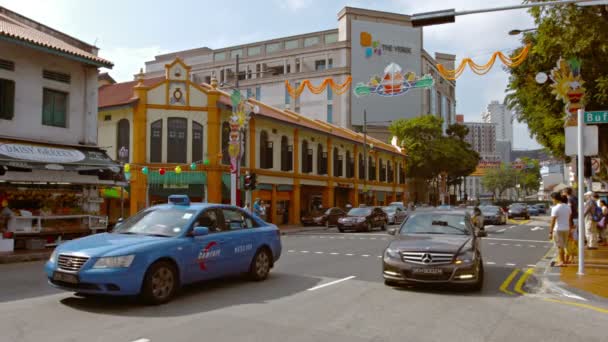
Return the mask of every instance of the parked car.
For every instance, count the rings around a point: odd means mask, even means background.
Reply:
[[[246,273],[254,280],[264,280],[281,255],[281,243],[280,232],[277,226],[266,222],[235,206],[206,203],[190,203],[186,196],[169,196],[170,203],[146,208],[118,225],[112,233],[96,234],[63,243],[55,249],[45,267],[45,274],[51,286],[85,295],[140,296],[148,303],[157,304],[168,302],[179,290],[181,286],[202,281]]]
[[[395,235],[395,239],[390,242],[383,255],[383,277],[387,286],[395,286],[405,284],[414,284],[418,285],[444,283],[469,287],[475,290],[482,290],[484,275],[482,255],[480,245],[480,237],[475,233],[469,213],[461,211],[448,212],[435,210],[411,214],[399,229],[389,229],[389,234]]]
[[[317,224],[315,220],[316,219],[324,214],[326,210],[324,209],[319,209],[313,211],[306,214],[301,217],[301,222],[303,226],[310,226],[317,225]]]
[[[393,225],[403,222],[403,221],[407,216],[407,211],[397,206],[386,206],[381,209],[387,214],[388,218],[388,224]]]
[[[533,205],[529,205],[527,208],[530,216],[537,216],[541,213],[540,212],[537,207]]]
[[[388,223],[388,215],[379,207],[365,207],[363,208],[354,208],[349,211],[346,217],[338,219],[338,228],[340,232],[344,232],[345,230],[366,231],[370,231],[374,228],[379,226],[382,230],[386,230],[386,226]]]
[[[322,215],[318,216],[313,219],[314,225],[324,226],[328,227],[337,225],[338,219],[347,215],[345,211],[337,207],[327,209]]]
[[[484,206],[480,208],[484,217],[484,224],[503,225],[507,223],[507,218],[501,207],[495,206]]]
[[[538,210],[540,214],[545,214],[547,213],[547,209],[546,205],[541,203],[542,204],[536,204],[535,206]]]
[[[510,205],[508,210],[508,214],[510,218],[517,218],[530,219],[530,215],[527,208],[528,207],[523,204],[516,203],[511,205]]]
[[[393,206],[401,208],[402,210],[406,210],[408,209],[404,206],[403,202],[392,202],[388,205],[391,206]]]

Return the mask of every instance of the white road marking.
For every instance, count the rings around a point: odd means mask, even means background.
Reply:
[[[355,278],[355,276],[351,276],[344,278],[340,279],[324,284],[313,287],[308,289],[308,291],[312,291],[316,290],[329,286],[342,282]]]
[[[489,245],[496,245],[498,243],[489,243]]]
[[[321,239],[326,237],[322,236],[319,236],[320,239],[321,237]]]
[[[485,240],[507,241],[524,242],[543,243],[552,243],[551,241],[535,240],[516,239],[500,238],[482,238]]]
[[[324,254],[324,252],[315,252],[315,254]]]
[[[359,240],[365,240],[367,238],[359,238]]]
[[[368,257],[371,255],[366,254],[364,254],[360,256],[364,257]]]
[[[339,237],[339,239],[345,239],[345,237]]]
[[[496,226],[493,225],[488,225],[484,227],[488,228],[492,228]]]
[[[372,240],[376,240],[376,238],[372,237],[373,238],[369,238]]]
[[[331,236],[333,237],[329,237],[329,239],[335,239],[335,237]]]
[[[332,255],[338,255],[341,253],[331,252],[333,253],[329,253]]]
[[[493,262],[486,262],[487,265],[494,265],[497,263]]]
[[[517,244],[514,246],[518,247],[522,247],[522,245],[521,244]]]
[[[516,266],[516,264],[512,263],[507,263],[504,265],[509,266]]]
[[[134,341],[131,342],[150,342],[150,341],[149,339],[141,338],[142,339],[138,339]]]
[[[498,232],[504,232],[507,230],[504,228],[497,231]]]
[[[509,229],[515,228],[517,226],[514,225],[512,226],[510,226]]]
[[[309,251],[299,251],[302,253],[309,253]]]
[[[538,226],[533,228],[532,227],[531,231],[543,230],[545,228],[539,227]]]
[[[288,252],[292,253],[296,251],[294,250],[288,250]]]
[[[382,258],[382,256],[380,255],[378,255],[377,258]]]
[[[527,247],[534,248],[537,246],[535,245],[530,245]]]
[[[355,254],[348,253],[344,255],[350,256],[353,256]]]
[[[527,267],[532,267],[533,268],[537,266],[534,264],[528,264]]]
[[[503,246],[508,246],[508,244],[500,244]]]
[[[386,238],[382,238],[382,240],[387,241],[385,240],[389,240]]]

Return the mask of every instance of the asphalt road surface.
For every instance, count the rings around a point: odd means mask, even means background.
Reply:
[[[392,236],[380,231],[368,233],[339,233],[334,230],[283,235],[283,254],[267,281],[256,283],[238,278],[210,282],[188,287],[172,303],[154,307],[144,306],[127,299],[84,299],[46,286],[41,263],[0,265],[0,338],[2,342],[53,341],[170,342],[195,341],[417,341],[606,341],[608,322],[608,310],[603,312],[591,303],[575,306],[559,298],[548,298],[538,294],[529,294],[526,282],[527,273],[549,250],[547,223],[534,220],[487,228],[489,235],[482,243],[486,274],[484,289],[479,293],[441,288],[391,288],[384,285],[381,275],[381,254]]]

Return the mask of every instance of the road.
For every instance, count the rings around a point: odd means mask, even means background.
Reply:
[[[0,265],[2,280],[0,284],[0,328],[2,341],[110,341],[114,342],[181,341],[428,341],[448,340],[453,341],[605,341],[608,314],[585,308],[547,300],[543,295],[526,294],[525,271],[533,267],[549,250],[546,222],[534,221],[487,227],[489,233],[482,243],[486,274],[484,289],[480,294],[449,289],[391,288],[384,285],[381,276],[381,255],[390,238],[386,233],[379,231],[368,233],[339,233],[335,230],[290,234],[283,237],[284,253],[268,280],[256,284],[239,278],[210,282],[188,287],[172,303],[155,307],[142,306],[133,300],[115,299],[85,299],[51,289],[45,284],[41,263]]]

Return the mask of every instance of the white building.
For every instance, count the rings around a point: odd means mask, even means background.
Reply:
[[[421,28],[413,28],[408,15],[345,7],[338,14],[337,28],[329,30],[217,49],[204,47],[156,56],[154,60],[146,63],[146,78],[164,75],[165,65],[178,56],[187,64],[192,66],[192,81],[199,83],[209,83],[213,74],[226,89],[237,85],[243,93],[281,109],[288,109],[312,118],[349,128],[359,128],[363,123],[363,111],[367,111],[368,121],[376,122],[369,129],[370,134],[384,141],[389,141],[386,127],[390,121],[400,118],[410,118],[430,113],[442,116],[447,124],[455,122],[455,82],[446,80],[438,75],[436,63],[443,63],[447,69],[454,69],[455,55],[436,53],[434,58],[423,49],[423,33]],[[367,83],[373,75],[382,76],[385,67],[392,62],[399,64],[405,72],[413,72],[418,76],[429,73],[436,80],[434,88],[429,90],[413,89],[404,95],[391,97],[371,96],[358,98],[353,93],[353,87],[360,82]],[[349,76],[353,79],[350,87],[342,96],[328,89],[316,95],[305,89],[300,97],[292,98],[286,90],[286,80],[294,87],[309,79],[313,86],[318,86],[328,77],[338,84],[343,84]],[[237,55],[239,59],[238,76],[236,70]]]
[[[496,124],[496,140],[513,142],[513,132],[512,113],[505,104],[502,104],[497,101],[492,101],[488,106],[486,112],[482,113],[482,118],[484,122],[488,123],[492,123]]]
[[[468,122],[463,123],[469,130],[469,132],[465,138],[465,141],[469,143],[473,149],[479,153],[482,161],[490,162],[499,161],[500,159],[496,152],[496,124],[490,123]]]

